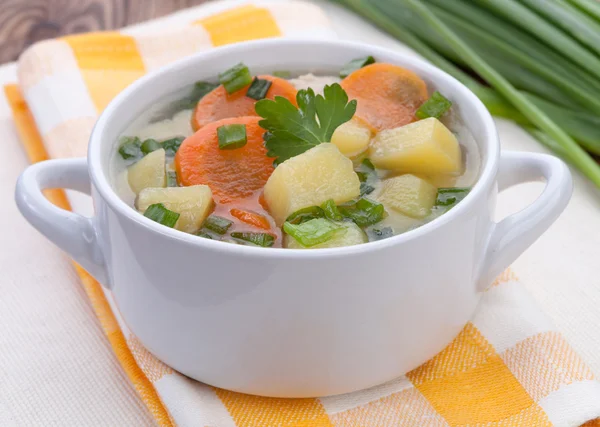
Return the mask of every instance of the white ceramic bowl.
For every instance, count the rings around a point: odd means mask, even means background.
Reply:
[[[555,157],[537,154],[501,153],[495,125],[486,108],[467,88],[445,73],[420,60],[377,47],[345,42],[300,41],[277,39],[231,45],[185,58],[135,82],[112,101],[99,118],[91,136],[88,159],[49,160],[29,167],[19,179],[16,192],[18,207],[31,224],[76,260],[111,291],[125,322],[150,352],[175,369],[195,379],[219,387],[253,394],[287,397],[321,396],[353,391],[388,381],[422,364],[445,347],[472,316],[483,289],[556,219],[568,202],[573,184],[567,167]],[[156,224],[125,204],[110,186],[109,163],[119,136],[133,119],[161,98],[199,79],[214,79],[219,72],[243,60],[255,74],[279,69],[334,72],[349,60],[370,54],[381,62],[394,63],[413,70],[451,100],[479,145],[482,159],[480,178],[468,196],[447,214],[415,230],[384,240],[351,247],[316,250],[268,249],[234,245],[204,239]],[[496,224],[492,219],[498,189],[540,177],[548,181],[545,190],[532,205]],[[54,207],[42,196],[42,188],[69,188],[92,194],[96,215],[91,219]]]

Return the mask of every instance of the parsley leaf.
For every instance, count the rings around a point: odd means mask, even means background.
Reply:
[[[275,100],[265,99],[258,101],[255,105],[256,113],[263,118],[258,124],[267,131],[264,138],[268,156],[276,158],[275,164],[279,164],[288,159],[304,152],[324,142],[330,142],[332,134],[337,127],[351,119],[356,110],[357,100],[348,101],[348,96],[339,84],[335,83],[324,87],[324,95],[316,95],[311,88],[297,92],[297,108],[289,100],[283,97],[276,96]]]

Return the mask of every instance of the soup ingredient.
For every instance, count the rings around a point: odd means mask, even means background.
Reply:
[[[260,118],[255,116],[224,119],[207,125],[186,139],[182,144],[175,157],[175,167],[181,184],[185,186],[204,184],[210,186],[218,203],[226,204],[235,201],[249,198],[264,187],[267,180],[273,171],[272,159],[268,157],[263,141],[264,130],[258,124]],[[247,142],[243,147],[230,150],[219,149],[217,130],[220,126],[235,124],[245,125]]]
[[[275,170],[264,186],[264,199],[277,225],[281,226],[289,215],[301,209],[319,205],[331,199],[337,204],[347,202],[358,197],[360,193],[360,182],[353,168],[352,161],[343,155],[334,144],[323,143],[301,154],[291,158],[280,164]]]
[[[159,149],[150,153],[128,168],[128,182],[130,187],[135,194],[139,194],[144,189],[150,187],[166,187],[166,180],[165,161],[166,157],[164,149]]]
[[[356,119],[352,119],[352,120],[345,122],[335,129],[331,138],[331,142],[338,147],[343,154],[350,158],[355,157],[367,150],[372,134],[370,128]]]
[[[398,172],[428,175],[451,174],[459,174],[462,168],[461,151],[455,135],[451,132],[438,120],[434,118],[430,118],[400,127],[382,131],[376,135],[371,144],[369,151],[369,158],[377,168],[392,170]]]
[[[154,139],[147,139],[141,144],[140,148],[142,153],[145,155],[162,148],[161,144],[156,140]]]
[[[171,157],[175,155],[179,148],[181,144],[185,139],[185,137],[180,136],[182,137],[177,137],[171,138],[161,142],[162,148],[164,148],[165,149],[166,155]]]
[[[142,143],[138,137],[124,137],[120,140],[121,144],[118,151],[122,158],[127,160],[130,159],[137,159],[142,157],[141,148]]]
[[[421,219],[431,214],[431,210],[436,202],[436,198],[438,193],[437,188],[425,180],[413,175],[407,174],[384,180],[381,192],[378,198],[384,205],[412,218]]]
[[[375,170],[375,168],[371,161],[367,158],[365,158],[358,167],[356,172],[358,176],[361,183],[360,190],[360,194],[361,196],[369,194],[375,190],[375,186],[379,179]]]
[[[247,66],[242,63],[239,63],[231,68],[219,74],[219,82],[221,83],[228,94],[231,94],[243,88],[251,83],[252,77],[249,70]]]
[[[415,114],[417,118],[421,119],[425,119],[431,117],[440,118],[449,111],[453,103],[450,101],[437,91],[435,91],[429,99],[423,104],[418,109]]]
[[[254,78],[246,94],[246,96],[256,100],[260,100],[265,98],[268,91],[272,84],[273,83],[269,80],[257,78]]]
[[[369,240],[373,241],[382,240],[388,238],[393,237],[394,233],[392,227],[371,227],[367,229],[367,233],[369,237]]]
[[[197,81],[194,85],[189,95],[179,100],[175,101],[166,108],[162,113],[162,117],[170,117],[183,110],[193,109],[202,98],[208,93],[215,89],[220,84],[202,81]]]
[[[210,239],[212,240],[213,238],[210,234],[203,231],[199,231],[195,234],[198,236],[203,238]]]
[[[210,213],[213,207],[213,202],[211,190],[207,185],[196,185],[187,187],[151,188],[146,188],[141,191],[137,199],[137,207],[140,212],[144,212],[151,205],[160,203],[170,210],[181,215],[175,226],[176,229],[189,233],[195,233],[200,229],[204,221]]]
[[[180,214],[169,210],[161,203],[157,203],[151,205],[145,210],[144,215],[150,219],[163,225],[172,228],[176,223],[180,216]]]
[[[210,215],[204,222],[203,227],[209,230],[221,235],[225,234],[228,230],[233,224],[233,222],[225,218],[218,216],[214,215]]]
[[[290,158],[301,154],[322,143],[331,141],[332,136],[337,127],[351,119],[356,109],[356,101],[348,101],[348,97],[338,83],[325,86],[323,95],[316,95],[311,88],[298,91],[297,97],[298,109],[288,99],[280,98],[273,100],[261,100],[256,103],[256,113],[264,119],[259,124],[269,132],[265,137],[265,143],[270,157],[276,157],[276,163],[280,164]]]
[[[470,188],[451,187],[449,188],[439,188],[437,191],[437,195],[435,203],[435,207],[444,207],[447,211],[454,206],[464,198],[470,192]]]
[[[362,227],[372,225],[377,223],[385,217],[386,213],[383,205],[370,199],[364,197],[353,203],[339,206],[338,209],[343,216],[353,221],[358,225]]]
[[[268,230],[271,228],[271,225],[266,217],[262,215],[252,212],[240,209],[235,208],[230,210],[230,214],[234,217],[245,223],[261,229]]]
[[[283,228],[284,232],[291,236],[304,247],[309,247],[326,242],[338,233],[343,235],[346,231],[346,228],[334,222],[324,218],[317,218],[298,224],[284,223]]]
[[[340,78],[344,78],[353,72],[365,66],[375,63],[375,60],[373,56],[367,56],[367,57],[355,59],[344,65],[340,71]]]
[[[600,188],[600,165],[576,143],[582,142],[588,150],[595,152],[600,135],[592,136],[600,128],[587,126],[589,110],[564,90],[564,83],[576,86],[598,99],[600,86],[598,59],[589,62],[589,52],[582,56],[582,48],[570,49],[564,42],[570,45],[577,42],[555,27],[562,25],[535,15],[514,0],[488,1],[398,0],[336,0],[357,12],[402,41],[469,87],[495,115],[513,120],[522,125],[538,128],[532,134],[542,143],[570,162]],[[478,36],[468,35],[463,31],[459,34],[456,24],[458,18],[479,30]],[[596,19],[597,4],[586,0],[571,0],[575,5],[594,4],[594,9],[580,8],[590,17]],[[546,80],[548,71],[557,75],[552,84]],[[525,59],[531,67],[533,60],[538,65],[534,70],[527,69]],[[506,53],[507,42],[513,55],[510,60]],[[573,64],[574,56],[579,64],[585,64],[585,70]],[[587,117],[580,125],[574,126],[579,117]],[[586,21],[578,20],[578,27],[587,26]],[[508,11],[518,7],[524,14]],[[562,78],[563,88],[555,84]],[[442,8],[451,13],[438,13]],[[463,72],[466,67],[470,74]],[[470,76],[476,73],[477,79]],[[556,49],[547,46],[552,44]]]
[[[265,247],[269,247],[273,246],[275,239],[273,235],[266,233],[244,232],[232,232],[231,235],[234,239],[242,240],[242,241],[250,243],[257,246]]]
[[[289,222],[293,224],[297,224],[317,218],[322,218],[326,216],[323,210],[320,206],[310,206],[312,207],[303,208],[295,212],[288,216],[285,222]]]
[[[398,66],[384,63],[375,63],[356,70],[342,81],[341,85],[346,92],[349,98],[358,101],[356,116],[364,121],[373,129],[379,131],[386,129],[393,129],[415,121],[415,113],[428,97],[427,88],[425,82],[413,72]]]
[[[326,241],[309,247],[301,244],[300,242],[290,235],[284,235],[284,247],[291,249],[307,249],[305,248],[316,249],[333,248],[337,247],[350,246],[368,242],[367,236],[362,229],[352,222],[340,222],[336,224],[344,228],[338,232],[337,232]]]
[[[247,143],[246,126],[242,124],[231,124],[227,125],[224,125],[217,128],[218,145],[220,149],[235,149],[243,147]]]
[[[338,221],[342,221],[343,217],[336,205],[334,199],[329,199],[320,206],[326,218],[331,220]]]
[[[223,86],[219,86],[214,90],[201,99],[194,110],[191,124],[195,131],[212,122],[227,118],[258,115],[255,109],[256,100],[246,96],[249,86],[241,89],[229,95]],[[258,79],[270,81],[271,85],[266,94],[266,99],[274,99],[277,95],[287,99],[295,106],[297,90],[291,83],[286,80],[271,76],[265,75],[260,75]]]
[[[166,183],[167,187],[177,187],[178,185],[176,172],[172,171],[167,171],[166,177],[167,181]]]

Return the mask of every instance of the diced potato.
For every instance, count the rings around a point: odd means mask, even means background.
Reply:
[[[131,188],[138,195],[143,189],[151,187],[166,187],[165,159],[166,155],[164,149],[158,149],[148,154],[136,163],[128,168],[128,181]]]
[[[213,201],[211,189],[206,185],[196,185],[185,187],[151,188],[146,188],[140,192],[137,201],[137,208],[142,214],[151,204],[161,203],[169,210],[179,213],[180,216],[174,228],[184,232],[193,233],[199,230],[211,211],[213,206]]]
[[[429,215],[435,203],[437,195],[437,188],[425,180],[410,174],[407,174],[387,179],[383,182],[382,189],[378,196],[378,200],[384,205],[412,218],[423,218]]]
[[[332,135],[331,142],[338,147],[341,152],[348,157],[354,157],[362,153],[367,150],[371,137],[371,130],[365,125],[356,119],[353,119],[344,123],[337,128]]]
[[[330,199],[339,205],[358,197],[360,193],[360,181],[353,169],[352,161],[343,155],[335,145],[328,143],[323,143],[299,155],[285,161],[277,167],[268,180],[264,188],[264,198],[277,225],[281,226],[289,215],[300,209],[321,204]]]
[[[348,246],[364,243],[368,241],[367,237],[363,230],[354,223],[352,222],[343,222],[338,223],[346,228],[345,232],[341,231],[329,240],[320,244],[310,247],[310,249],[329,248]],[[306,247],[302,246],[298,241],[291,236],[284,234],[284,247],[292,249],[306,249]]]
[[[460,146],[455,136],[437,118],[428,118],[398,128],[382,131],[372,140],[369,152],[369,158],[376,167],[403,173],[415,173],[425,175],[452,174],[458,174],[462,171]]]

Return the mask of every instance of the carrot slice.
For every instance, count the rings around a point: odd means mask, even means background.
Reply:
[[[201,99],[198,103],[193,113],[191,122],[193,130],[198,130],[209,123],[227,118],[247,116],[257,116],[254,106],[257,101],[246,96],[249,85],[243,89],[228,95],[222,84]],[[272,83],[266,94],[266,98],[272,99],[276,96],[281,96],[286,98],[296,105],[296,97],[297,91],[295,87],[287,80],[267,75],[262,75],[257,78],[271,81]]]
[[[260,117],[239,117],[225,119],[208,124],[183,141],[175,157],[175,167],[180,183],[185,186],[204,184],[209,185],[215,199],[218,203],[229,203],[235,200],[241,200],[251,196],[264,187],[267,180],[273,171],[273,158],[267,157],[263,139],[264,129],[259,126]],[[247,143],[243,147],[229,150],[220,149],[218,143],[217,128],[230,124],[246,124]]]
[[[394,128],[408,124],[416,120],[415,115],[416,111],[428,97],[426,84],[421,78],[411,71],[395,65],[383,63],[374,63],[353,72],[342,81],[341,85],[351,99],[357,99],[357,110],[355,116],[367,123],[375,131]]]
[[[234,217],[245,223],[261,229],[268,230],[271,228],[271,225],[266,217],[256,213],[240,209],[235,208],[230,210],[230,214]]]

